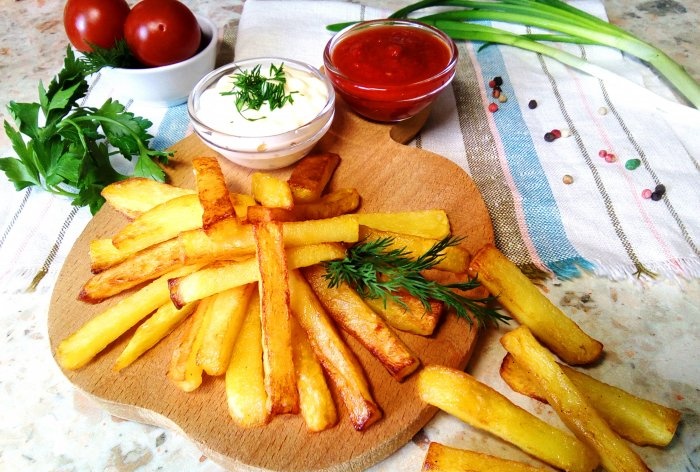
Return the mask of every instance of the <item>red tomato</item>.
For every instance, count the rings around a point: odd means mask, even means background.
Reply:
[[[125,0],[68,0],[64,8],[64,26],[70,42],[78,51],[87,52],[92,50],[89,44],[93,44],[105,48],[111,48],[116,41],[124,37],[123,24],[130,10],[129,6]]]
[[[162,66],[182,61],[191,57],[197,52],[201,39],[201,32],[195,16],[185,5],[176,0],[142,0],[133,7],[124,24],[124,32],[127,43],[131,51],[140,62],[148,66]]]

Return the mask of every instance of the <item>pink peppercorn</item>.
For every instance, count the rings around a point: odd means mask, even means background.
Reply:
[[[598,153],[599,157],[601,157],[603,158],[607,156],[607,151],[603,149],[601,149]]]
[[[552,135],[557,139],[561,137],[562,135],[561,131],[558,129],[553,129],[551,132]]]
[[[490,103],[488,107],[488,110],[493,113],[497,111],[499,108],[497,104],[495,103]]]
[[[642,192],[642,196],[644,199],[648,199],[651,198],[652,192],[650,189],[644,189]]]
[[[616,161],[617,159],[615,155],[610,153],[608,153],[604,158],[607,163],[612,163]]]

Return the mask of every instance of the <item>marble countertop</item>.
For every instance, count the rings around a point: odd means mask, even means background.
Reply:
[[[0,424],[0,470],[49,471],[180,471],[219,472],[223,469],[177,432],[119,419],[103,411],[67,381],[52,359],[46,336],[46,316],[52,286],[45,284],[36,290],[0,291],[0,300],[5,308],[0,316],[0,325],[5,336],[0,348],[0,404],[5,406]],[[587,275],[571,281],[550,280],[544,288],[549,298],[593,336],[604,339],[616,349],[607,353],[606,362],[591,369],[642,396],[683,411],[683,417],[678,437],[665,449],[635,448],[654,471],[700,470],[700,363],[694,360],[700,348],[700,280],[636,280],[614,281]],[[46,82],[60,69],[66,42],[61,20],[62,0],[3,0],[0,18],[0,114],[4,120],[7,101],[34,101],[39,80]],[[662,48],[700,81],[699,47],[700,2],[693,0],[605,0],[605,5],[612,21]],[[441,441],[538,464],[524,453],[445,414],[440,414],[414,438],[388,459],[370,469],[374,472],[418,471],[429,440]],[[500,330],[485,331],[468,370],[489,384],[503,387],[497,369],[504,352],[497,341]],[[188,0],[191,9],[212,19],[224,34],[233,34],[242,10],[242,1]],[[512,393],[512,400],[556,424],[561,424],[550,410]],[[640,320],[634,327],[615,321],[620,314]],[[365,3],[387,5],[406,4],[397,0],[378,0]],[[4,154],[9,144],[2,133],[0,147]],[[5,260],[0,267],[0,274],[7,270],[12,262]],[[222,51],[221,61],[231,51]]]

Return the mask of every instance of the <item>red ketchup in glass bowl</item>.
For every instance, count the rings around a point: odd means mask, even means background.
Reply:
[[[326,72],[337,92],[355,112],[371,120],[383,122],[395,122],[410,118],[428,106],[453,79],[458,56],[455,44],[448,36],[433,27],[411,20],[372,20],[352,25],[336,34],[328,43],[324,51],[324,64]]]

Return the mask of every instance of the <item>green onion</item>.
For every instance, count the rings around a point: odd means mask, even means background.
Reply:
[[[408,18],[410,14],[429,7],[452,7],[444,11],[412,19],[437,27],[455,40],[469,40],[510,45],[545,55],[601,79],[625,80],[615,74],[582,58],[542,43],[550,41],[608,46],[612,47],[638,58],[657,70],[666,80],[696,108],[700,108],[700,86],[683,68],[662,51],[618,27],[574,7],[560,0],[500,0],[486,1],[464,0],[425,0],[414,3],[394,12],[389,18]],[[490,21],[517,24],[551,31],[555,34],[531,34],[519,35],[493,27],[472,23]],[[328,26],[332,30],[339,28],[342,24]],[[626,80],[626,87],[631,83]]]

